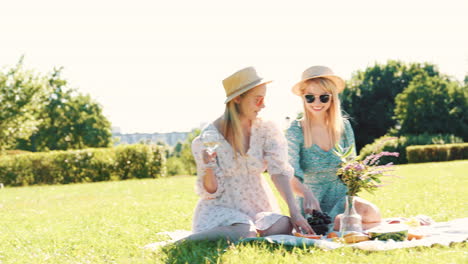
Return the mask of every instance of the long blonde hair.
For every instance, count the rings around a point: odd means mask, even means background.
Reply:
[[[329,93],[332,94],[331,99],[332,101],[330,106],[326,113],[325,120],[327,127],[328,133],[330,137],[332,142],[332,146],[338,143],[344,130],[344,125],[339,98],[338,97],[337,88],[333,82],[326,78],[315,78],[306,81],[302,83],[300,90],[303,95],[305,94],[305,90],[309,84],[314,83],[318,85],[323,89]],[[307,104],[303,97],[304,116],[301,123],[302,123],[304,135],[304,143],[306,148],[311,147],[313,143],[312,140],[312,123],[313,115],[309,112],[307,108]]]
[[[230,143],[233,148],[235,153],[236,158],[238,152],[243,156],[247,155],[244,150],[245,148],[243,138],[243,131],[241,125],[240,118],[239,105],[232,100],[227,103],[225,108],[224,117],[221,124],[221,132],[228,142]]]

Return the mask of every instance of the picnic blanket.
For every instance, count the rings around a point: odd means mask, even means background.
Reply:
[[[291,246],[312,246],[327,250],[331,250],[343,247],[351,247],[363,250],[374,251],[378,251],[422,246],[429,247],[436,244],[447,246],[454,242],[462,242],[468,240],[468,218],[461,218],[450,221],[434,223],[430,225],[417,227],[418,230],[427,236],[419,240],[395,241],[391,240],[387,241],[368,241],[352,244],[347,244],[334,242],[330,239],[311,239],[287,235],[276,235],[264,237],[248,238],[240,240],[237,244],[256,242],[261,242]],[[191,231],[181,230],[175,230],[177,231],[157,233],[168,235],[171,239],[167,241],[158,242],[146,245],[144,248],[154,250],[159,247],[183,238],[191,234]]]

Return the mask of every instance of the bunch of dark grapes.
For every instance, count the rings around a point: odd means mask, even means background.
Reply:
[[[307,219],[308,223],[311,225],[330,224],[331,222],[331,217],[325,213],[321,212],[322,211],[313,210],[312,212],[312,216]]]
[[[312,216],[307,218],[307,220],[309,224],[315,232],[316,234],[323,235],[327,233],[328,232],[329,224],[331,224],[331,217],[325,213],[315,210],[313,210],[312,215]]]

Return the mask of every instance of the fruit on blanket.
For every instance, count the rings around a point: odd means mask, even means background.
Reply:
[[[326,235],[324,234],[328,233],[329,229],[329,225],[327,224],[323,224],[321,225],[311,225],[312,228],[316,234],[321,235]]]
[[[330,232],[327,236],[327,238],[335,238],[339,237],[337,233],[333,232]]]
[[[376,233],[370,232],[369,234],[372,239],[375,239],[384,241],[391,240],[389,239],[396,241],[403,241],[407,239],[408,235],[407,231],[400,231],[398,232],[388,232]]]
[[[344,238],[336,237],[332,238],[333,243],[334,242],[341,243],[345,243],[345,242]]]
[[[409,232],[408,230],[408,238],[406,239],[411,240],[415,239],[418,240],[424,238],[424,235],[423,234],[419,232],[414,230],[410,230]]]
[[[313,210],[312,213],[311,217],[307,218],[309,225],[316,225],[327,224],[331,224],[331,217],[327,214],[323,212],[317,210]]]
[[[411,227],[419,227],[420,225],[420,224],[419,220],[414,217],[413,217],[409,219],[408,220],[403,222],[405,224]]]
[[[313,210],[312,213],[311,217],[308,217],[307,220],[309,224],[312,228],[316,234],[324,235],[328,232],[329,228],[329,224],[331,224],[331,217],[321,211]]]
[[[312,239],[320,239],[323,237],[320,235],[308,234],[304,234],[296,232],[296,233],[293,234],[298,237],[302,237]]]
[[[355,231],[352,231],[348,232],[342,236],[345,237],[359,235],[363,235],[363,233]]]
[[[371,240],[368,238],[370,237],[366,235],[361,233],[362,234],[353,234],[346,236],[344,236],[344,239],[346,243],[356,243]]]
[[[391,239],[395,241],[403,241],[407,239],[408,237],[408,228],[406,225],[402,224],[394,224],[390,225],[382,225],[368,230],[368,233],[371,239],[375,239],[379,240],[386,241]]]
[[[323,237],[320,235],[308,234],[296,233],[298,232],[294,233],[294,235],[298,237],[302,237],[312,239],[320,239]]]

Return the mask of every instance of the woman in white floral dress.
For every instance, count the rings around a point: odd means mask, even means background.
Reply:
[[[200,199],[196,207],[193,222],[193,234],[186,239],[193,240],[214,240],[223,238],[233,241],[243,238],[259,235],[263,236],[277,234],[291,234],[292,228],[301,229],[308,233],[314,233],[296,205],[289,182],[294,173],[288,162],[287,149],[287,143],[282,133],[273,123],[264,121],[257,117],[259,111],[265,107],[264,102],[267,81],[259,77],[254,68],[248,67],[237,72],[227,78],[223,82],[227,97],[225,113],[201,131],[211,130],[218,134],[221,141],[215,153],[210,155],[204,147],[200,137],[195,138],[192,143],[192,150],[197,166],[197,180],[196,189]],[[289,208],[290,217],[281,214],[276,200],[265,178],[262,174],[266,169],[270,173],[273,182],[285,200]]]

